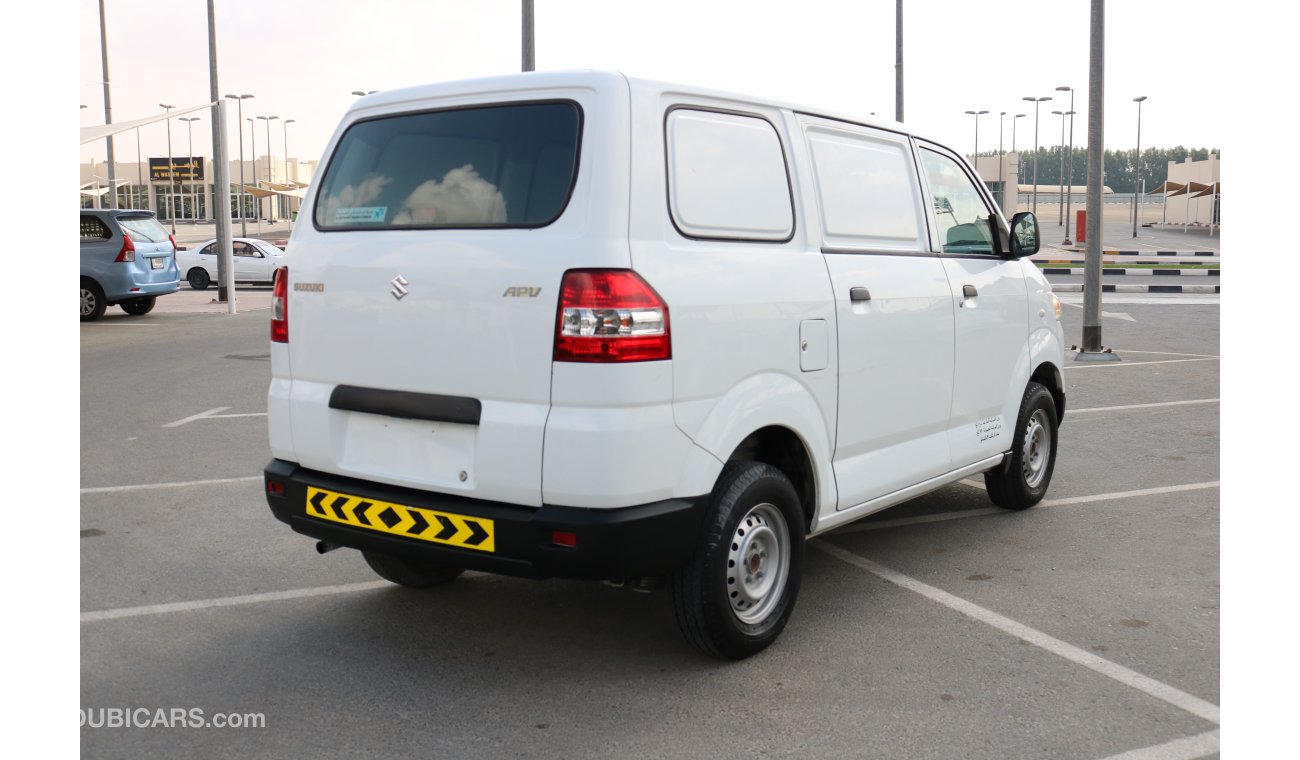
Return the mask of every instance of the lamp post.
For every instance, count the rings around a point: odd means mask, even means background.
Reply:
[[[171,221],[172,230],[172,234],[176,235],[175,218],[175,186],[170,127],[170,116],[167,118],[168,156],[169,203],[169,213]],[[159,106],[164,108],[169,115],[170,111],[174,106],[160,103]]]
[[[1137,138],[1137,145],[1134,164],[1135,168],[1133,206],[1133,237],[1137,238],[1137,218],[1138,214],[1137,195],[1138,167],[1140,160],[1140,134],[1141,108],[1142,102],[1146,100],[1148,96],[1141,96],[1133,99],[1138,105]]]
[[[1007,112],[999,112],[999,145],[998,149],[999,163],[999,183],[1003,199],[1005,205],[1005,184],[1004,169],[1003,146],[1003,134],[1004,118]]]
[[[1065,171],[1064,164],[1065,117],[1067,112],[1054,110],[1051,114],[1061,116],[1061,139],[1058,157],[1058,226],[1062,225],[1064,221],[1064,175]]]
[[[975,116],[975,135],[973,159],[974,166],[977,176],[979,175],[978,160],[978,121],[980,116],[988,113],[988,110],[977,111],[969,110],[964,113]]]
[[[1019,191],[1018,187],[1019,183],[1021,164],[1020,158],[1017,152],[1016,143],[1017,123],[1017,119],[1026,117],[1026,114],[1015,114],[1013,117],[1013,138],[1012,153],[1017,153],[1017,172],[1016,176],[1017,190],[1016,197],[1017,201],[1016,205],[1018,210],[1019,197],[1018,199]]]
[[[1051,100],[1051,96],[1037,97],[1027,97],[1022,98],[1023,101],[1035,102],[1034,164],[1033,187],[1032,212],[1036,215],[1037,186],[1038,144],[1039,104],[1042,102]]]
[[[1073,103],[1074,97],[1073,87],[1065,86],[1056,87],[1056,91],[1070,91],[1070,110],[1066,113],[1070,114],[1069,141],[1066,184],[1072,189],[1073,147],[1073,116],[1075,112]],[[1066,195],[1065,228],[1065,236],[1062,245],[1072,245],[1070,235],[1072,192]]]
[[[191,199],[190,220],[192,225],[196,222],[195,216],[197,207],[194,180],[192,134],[192,123],[199,120],[199,117],[179,117],[181,121],[187,122],[188,137],[189,143],[189,158],[191,190]]]
[[[287,119],[282,122],[283,127],[285,159],[286,164],[285,181],[286,185],[292,181],[289,175],[289,169],[290,165],[288,152],[287,133],[287,126],[291,123],[295,123],[295,119]],[[286,215],[289,215],[291,210],[288,206],[292,204],[286,204]]]
[[[247,237],[246,222],[246,216],[244,200],[245,196],[244,187],[245,180],[244,175],[244,160],[242,136],[242,100],[254,97],[251,93],[240,95],[225,95],[226,98],[236,100],[240,130],[239,140],[240,162],[240,188],[238,205],[241,224],[241,237]]]
[[[137,179],[139,187],[139,192],[143,195],[145,187],[143,180],[142,158],[140,144],[140,136],[139,127],[135,127],[135,131],[137,139]],[[137,208],[148,208],[143,204],[143,199],[139,199],[139,205],[134,206]]]
[[[250,146],[252,154],[254,157],[254,165],[253,170],[255,184],[259,184],[256,174],[255,164],[256,160],[255,135],[255,120],[251,117],[246,119],[250,124]],[[255,207],[257,210],[257,232],[259,238],[261,235],[261,199],[257,198]]]
[[[530,72],[535,70],[535,45],[534,22],[534,5],[533,0],[522,0],[522,37],[521,44],[522,60],[521,71]]]
[[[270,131],[271,121],[278,119],[280,117],[274,115],[269,117],[263,116],[259,116],[255,118],[266,121],[267,137],[268,163],[268,184],[274,183],[273,172],[273,152],[271,146],[271,142]],[[270,218],[270,223],[275,224],[275,202],[272,198],[268,203],[270,210],[269,214]]]

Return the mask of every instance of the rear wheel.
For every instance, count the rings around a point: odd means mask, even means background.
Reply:
[[[119,304],[128,315],[139,316],[149,313],[154,307],[156,303],[156,296],[148,296],[130,299]]]
[[[1057,417],[1055,403],[1047,388],[1035,382],[1029,382],[1020,407],[1010,459],[1001,466],[985,473],[986,489],[990,498],[997,506],[1014,510],[1026,509],[1041,501],[1050,483],[1055,461],[1057,437]]]
[[[187,272],[187,281],[191,288],[197,290],[203,290],[207,288],[212,281],[206,270],[200,267],[196,267]]]
[[[80,285],[80,321],[85,322],[95,321],[103,315],[107,307],[107,303],[102,288],[92,280],[82,278]]]
[[[712,493],[702,537],[692,560],[671,577],[670,590],[677,626],[689,643],[704,654],[737,661],[762,651],[780,635],[793,610],[801,579],[804,550],[803,518],[799,500],[787,476],[767,463],[744,462],[727,465]]]
[[[418,562],[401,558],[369,552],[363,552],[364,558],[373,571],[386,580],[399,585],[415,588],[421,588],[439,585],[452,581],[462,573],[463,569],[430,563]]]

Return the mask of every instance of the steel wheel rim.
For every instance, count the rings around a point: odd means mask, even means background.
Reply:
[[[1051,432],[1047,422],[1046,412],[1039,408],[1030,418],[1027,425],[1022,452],[1022,469],[1026,485],[1031,488],[1037,488],[1043,481],[1046,475],[1051,446]]]
[[[94,312],[97,304],[97,300],[93,292],[86,288],[80,288],[80,316],[88,316]]]
[[[743,624],[757,624],[766,619],[779,604],[789,573],[791,539],[786,522],[780,510],[773,504],[763,503],[754,507],[739,521],[733,534],[726,572],[728,598],[733,613]]]

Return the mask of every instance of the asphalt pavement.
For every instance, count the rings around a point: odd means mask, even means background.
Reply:
[[[524,580],[469,573],[447,587],[415,592],[379,581],[353,550],[317,555],[311,542],[272,519],[261,492],[261,469],[269,458],[264,400],[269,378],[266,312],[250,309],[234,315],[162,311],[81,325],[81,707],[93,716],[101,708],[184,710],[261,717],[258,728],[81,727],[81,752],[90,757],[564,757],[1179,758],[1216,757],[1219,746],[1219,296],[1114,296],[1103,302],[1103,341],[1123,362],[1068,365],[1069,403],[1053,482],[1043,505],[1016,514],[994,509],[977,479],[944,488],[812,541],[795,617],[774,647],[742,663],[704,659],[679,639],[663,593],[641,594],[596,583]],[[1079,340],[1082,313],[1078,295],[1063,295],[1067,340]],[[121,393],[146,376],[148,393]]]

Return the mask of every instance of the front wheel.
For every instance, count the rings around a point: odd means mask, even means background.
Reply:
[[[700,542],[690,563],[673,574],[669,585],[676,622],[685,639],[698,650],[713,657],[740,660],[762,651],[778,637],[792,613],[800,584],[804,553],[803,514],[797,494],[785,473],[766,463],[740,462],[727,465],[712,493]]]
[[[1047,388],[1035,382],[1030,382],[1022,399],[1009,460],[1002,465],[985,473],[986,489],[991,500],[999,507],[1015,510],[1027,509],[1041,501],[1050,483],[1055,463],[1058,425],[1055,402]]]
[[[130,299],[119,304],[128,315],[139,316],[149,313],[154,307],[156,303],[156,296],[148,296]]]
[[[363,552],[364,559],[374,572],[386,580],[399,585],[415,588],[424,588],[443,584],[453,580],[463,573],[463,569],[428,563],[418,562],[401,558],[369,552]]]

